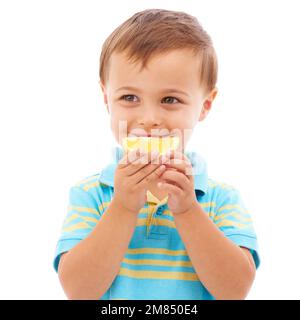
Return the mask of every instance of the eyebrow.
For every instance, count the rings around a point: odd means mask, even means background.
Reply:
[[[165,89],[160,92],[163,93],[168,93],[166,92],[171,93],[177,93],[182,94],[188,97],[190,96],[185,92],[177,89],[171,88],[168,89]],[[130,90],[134,91],[141,92],[141,90],[135,87],[129,86],[124,86],[119,88],[115,91],[117,92],[123,90]]]

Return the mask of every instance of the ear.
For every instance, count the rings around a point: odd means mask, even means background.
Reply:
[[[99,81],[101,89],[103,94],[104,102],[107,108],[108,114],[109,112],[108,104],[107,91],[104,84],[100,81]]]
[[[203,121],[207,116],[209,112],[211,109],[213,100],[214,100],[218,92],[218,89],[215,87],[207,96],[204,100],[201,112],[199,117],[199,121]]]

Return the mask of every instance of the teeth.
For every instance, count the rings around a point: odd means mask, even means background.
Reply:
[[[122,143],[122,145],[125,151],[130,151],[138,149],[142,152],[149,152],[158,151],[161,156],[169,151],[178,149],[179,143],[179,137],[174,136],[154,137],[145,137],[141,136],[143,137],[127,137],[123,138]]]

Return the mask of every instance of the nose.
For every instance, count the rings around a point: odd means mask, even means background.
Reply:
[[[161,118],[161,114],[160,116],[159,110],[154,110],[154,108],[148,107],[149,108],[145,107],[141,112],[141,114],[137,121],[139,125],[144,127],[145,128],[152,128],[158,126],[160,126],[162,121]]]

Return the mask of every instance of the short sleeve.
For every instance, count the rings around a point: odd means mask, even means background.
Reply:
[[[257,269],[260,264],[259,250],[258,246],[257,237],[251,217],[248,212],[242,199],[239,191],[233,188],[231,189],[223,190],[221,199],[218,202],[213,220],[214,222],[223,233],[228,238],[236,244],[236,245],[245,247],[249,249],[252,255]]]
[[[100,218],[100,214],[99,207],[97,202],[90,193],[77,186],[70,187],[69,196],[69,202],[67,214],[64,220],[62,225],[61,232],[55,251],[54,264],[55,271],[58,272],[58,267],[61,254],[68,251],[87,236],[93,229]]]

